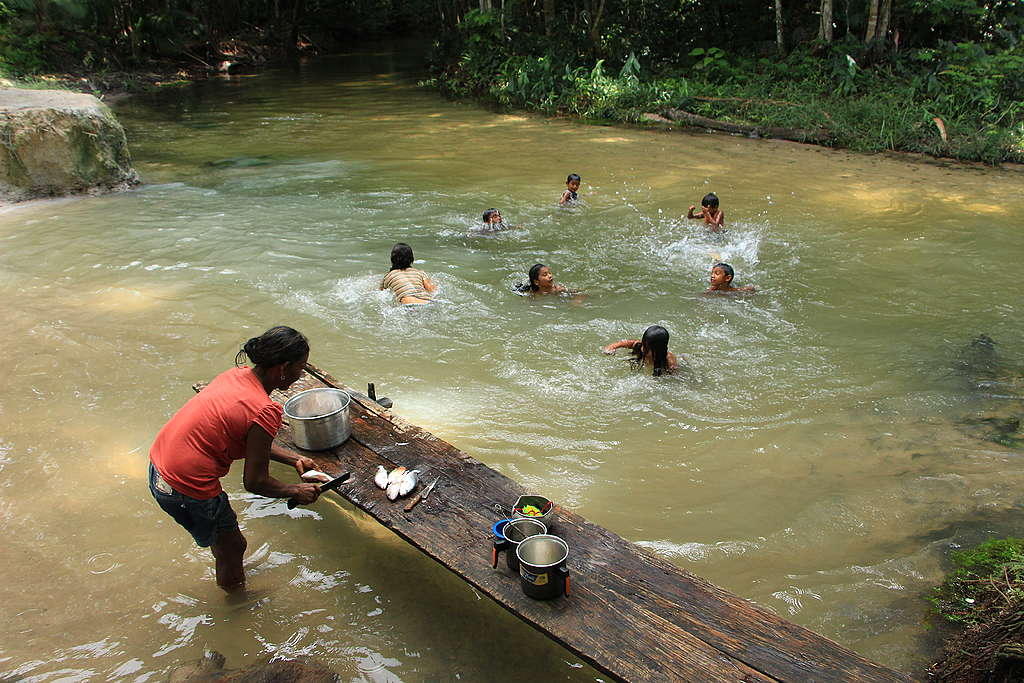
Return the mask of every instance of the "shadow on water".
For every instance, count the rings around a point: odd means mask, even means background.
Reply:
[[[1020,430],[1024,414],[1024,367],[1012,365],[1008,360],[1000,355],[997,343],[988,334],[980,334],[959,350],[955,362],[955,372],[976,395],[973,413],[958,419],[958,425],[969,435],[1012,449],[1024,449],[1024,431]]]

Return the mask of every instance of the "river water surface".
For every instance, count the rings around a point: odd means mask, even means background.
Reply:
[[[381,49],[253,76],[233,78],[125,101],[117,107],[145,185],[127,194],[37,203],[0,213],[0,294],[4,299],[7,389],[0,397],[0,523],[4,536],[0,674],[31,681],[152,680],[213,648],[234,668],[276,657],[312,656],[351,680],[596,680],[602,676],[333,495],[296,511],[244,492],[239,466],[224,481],[253,550],[261,549],[247,600],[226,600],[213,583],[211,558],[153,504],[145,483],[148,446],[159,427],[192,395],[191,384],[229,368],[241,342],[275,324],[291,324],[311,338],[313,361],[356,389],[373,380],[399,413],[523,484],[680,566],[884,664],[919,674],[936,653],[924,596],[942,577],[949,549],[1020,530],[1024,485],[1022,454],[964,424],[1009,401],[1013,380],[979,378],[960,350],[985,333],[1009,367],[1022,358],[1023,199],[1020,171],[985,170],[722,136],[602,127],[489,112],[417,88],[412,55]],[[395,241],[411,243],[421,267],[439,282],[441,303],[410,313],[376,290]],[[684,371],[658,380],[632,372],[624,358],[601,355],[602,344],[638,336],[651,323],[667,326]],[[511,289],[538,260],[586,297],[579,301],[520,298]],[[703,297],[710,267],[719,258],[735,266],[737,284],[757,287],[753,297]],[[684,215],[709,190],[720,195],[729,231],[712,236]],[[488,236],[473,231],[489,206],[522,228]],[[556,206],[568,172],[583,175],[579,207]]]

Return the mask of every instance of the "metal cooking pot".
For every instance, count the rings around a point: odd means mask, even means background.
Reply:
[[[284,405],[284,413],[291,427],[295,444],[301,448],[314,451],[330,449],[340,444],[350,437],[351,431],[349,408],[352,399],[349,394],[341,390],[333,388],[317,388],[301,392],[286,401]]]

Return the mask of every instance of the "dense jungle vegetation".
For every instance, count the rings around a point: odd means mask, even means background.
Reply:
[[[989,162],[1024,161],[1024,1],[1011,0],[576,0],[225,0],[0,0],[0,76],[25,79],[53,72],[82,73],[105,85],[113,73],[124,79],[157,65],[176,65],[184,75],[216,70],[225,60],[252,64],[309,51],[332,51],[356,37],[418,35],[432,39],[429,83],[452,97],[485,99],[500,107],[528,109],[601,121],[639,122],[648,113],[736,124],[753,133],[772,134],[767,128],[786,129],[799,138],[861,151],[900,150]]]

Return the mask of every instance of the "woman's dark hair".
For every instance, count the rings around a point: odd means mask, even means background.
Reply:
[[[391,270],[401,269],[405,269],[410,267],[414,261],[414,257],[412,249],[408,244],[402,243],[396,243],[392,249],[390,257],[391,259]]]
[[[482,218],[484,223],[488,223],[491,216],[496,213],[501,213],[495,208],[491,208],[483,212]]]
[[[570,182],[576,181],[580,181],[581,179],[579,175],[575,173],[570,173],[567,177],[567,184]]]
[[[701,201],[701,205],[705,207],[714,208],[718,208],[719,204],[719,198],[713,193],[709,193],[703,197]]]
[[[237,354],[235,360],[236,366],[242,366],[247,358],[257,367],[267,368],[301,359],[309,352],[309,346],[307,338],[295,329],[285,326],[277,326],[269,329],[260,336],[249,339]]]
[[[734,270],[731,265],[723,262],[719,262],[712,266],[712,270],[715,268],[721,268],[724,272],[730,279],[730,280],[734,278]]]
[[[639,369],[643,367],[645,354],[650,351],[652,355],[654,376],[659,376],[668,371],[668,347],[669,333],[664,327],[655,325],[647,328],[640,341],[633,348],[633,356],[631,362],[635,368]]]
[[[528,283],[525,284],[521,283],[516,286],[517,291],[524,293],[539,291],[540,287],[536,284],[541,270],[547,266],[541,263],[537,263],[531,267],[528,273]]]

